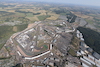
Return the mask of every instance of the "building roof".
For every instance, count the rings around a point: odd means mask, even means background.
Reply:
[[[85,48],[86,44],[84,42],[80,42],[80,46],[81,44],[80,48],[83,52],[84,51],[86,50],[86,46]]]
[[[84,42],[80,42],[81,46],[85,47],[86,44]]]
[[[93,52],[93,56],[97,59],[99,60],[100,58],[100,54],[96,53],[98,52]]]
[[[83,67],[90,67],[84,63],[82,63]]]
[[[78,35],[80,32],[78,29],[77,31]]]
[[[86,60],[82,58],[80,58],[81,61],[87,63],[89,65],[91,65],[91,63]]]
[[[85,56],[83,56],[84,59],[89,62],[95,65],[95,62],[92,60]]]
[[[94,57],[92,55],[88,55],[88,57],[94,60]]]
[[[92,52],[93,52],[93,49],[91,48],[87,48],[87,51]]]

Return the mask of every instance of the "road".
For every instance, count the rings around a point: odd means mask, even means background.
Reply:
[[[24,58],[30,60],[31,59],[35,59],[45,55],[51,52],[49,51],[46,52],[34,57],[26,57]]]

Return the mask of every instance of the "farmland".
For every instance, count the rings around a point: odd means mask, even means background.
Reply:
[[[64,15],[65,15],[67,14],[62,12],[66,12],[67,11],[62,11],[61,9],[57,7],[59,10],[55,10],[56,8],[55,6],[55,9],[52,5],[51,8],[49,4],[48,6],[44,4],[29,3],[31,4],[27,3],[23,4],[24,3],[0,3],[0,23],[8,22],[13,21],[22,21],[24,23],[30,23],[35,21],[48,20],[54,20],[58,19],[61,14]],[[62,13],[58,13],[59,12],[60,12]]]
[[[25,30],[23,29],[27,28],[27,24],[23,24],[23,25],[9,26],[0,26],[0,49],[1,49],[9,37],[13,34],[20,31]]]

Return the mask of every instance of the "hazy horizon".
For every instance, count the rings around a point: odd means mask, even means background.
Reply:
[[[82,5],[95,6],[100,6],[100,0],[56,0],[58,1],[50,0],[1,0],[4,1],[11,1],[9,2],[14,1],[22,1],[20,2],[25,1],[29,1],[38,2],[42,2],[55,3],[60,3],[69,4]]]

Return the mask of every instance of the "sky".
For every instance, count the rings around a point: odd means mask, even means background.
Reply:
[[[49,2],[53,3],[51,2],[58,3],[63,3],[72,4],[85,5],[98,6],[100,6],[100,0],[15,0],[18,1],[34,1],[45,2]],[[8,1],[16,1],[14,0],[5,0]],[[2,0],[2,1],[3,1],[4,0]]]

